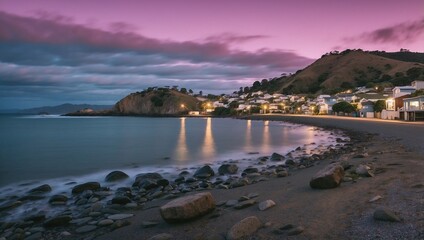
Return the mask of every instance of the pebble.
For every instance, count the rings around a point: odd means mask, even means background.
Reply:
[[[248,201],[244,201],[239,203],[234,206],[235,209],[243,209],[251,206],[255,204],[257,202],[254,200],[246,200]]]
[[[287,234],[289,236],[298,235],[304,231],[304,228],[302,226],[298,226],[298,227],[293,228],[288,231]]]
[[[159,224],[159,222],[155,221],[144,221],[143,220],[142,225],[144,228],[149,228],[155,226]]]
[[[61,236],[65,236],[65,237],[69,236],[73,235],[72,234],[66,231],[64,231],[60,233]]]
[[[237,203],[238,205],[238,200],[228,200],[225,204],[226,207],[231,207],[236,205]]]
[[[255,216],[251,216],[244,219],[232,226],[230,230],[228,231],[226,239],[229,240],[241,239],[245,237],[247,237],[256,232],[262,225],[261,221]]]
[[[149,240],[169,240],[174,239],[174,236],[170,234],[164,233],[160,233],[162,234],[158,234],[148,239]]]
[[[371,203],[379,200],[383,198],[379,195],[376,196],[372,198],[367,202],[370,202]]]
[[[116,220],[120,220],[132,217],[135,215],[133,214],[116,214],[108,216],[108,219]]]
[[[377,208],[374,213],[373,216],[375,220],[384,221],[396,222],[400,222],[401,221],[399,217],[393,212],[389,209],[385,208]]]
[[[75,232],[78,233],[83,233],[90,232],[98,228],[96,227],[98,226],[92,225],[87,225],[76,229]]]
[[[105,219],[100,221],[99,221],[97,225],[100,226],[106,226],[111,225],[115,222],[113,220],[109,219]]]
[[[272,200],[266,200],[264,201],[259,203],[258,207],[260,211],[264,211],[276,205],[276,203]]]

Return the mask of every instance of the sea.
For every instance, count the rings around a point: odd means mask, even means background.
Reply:
[[[2,189],[15,189],[20,186],[30,187],[42,183],[63,184],[67,182],[102,181],[109,171],[122,170],[132,177],[140,173],[157,172],[164,174],[175,174],[185,169],[194,169],[207,163],[217,168],[222,162],[236,161],[241,165],[248,165],[260,156],[269,156],[274,152],[285,154],[299,147],[310,153],[325,149],[336,144],[336,138],[341,137],[328,130],[319,129],[314,127],[280,122],[243,120],[224,118],[185,118],[113,117],[69,117],[49,115],[32,116],[12,115],[1,115],[0,120],[0,198]]]

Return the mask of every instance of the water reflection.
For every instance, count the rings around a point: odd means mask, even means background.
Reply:
[[[270,144],[271,144],[269,129],[269,121],[264,121],[263,135],[263,139],[262,150],[264,152],[269,152],[271,148]]]
[[[251,128],[252,128],[251,124],[251,120],[247,120],[246,123],[247,121],[245,136],[245,149],[248,151],[252,151],[252,139]]]
[[[215,154],[215,145],[213,136],[212,131],[212,120],[211,118],[207,118],[206,126],[205,130],[204,141],[202,147],[202,153],[205,158],[212,158]]]
[[[177,143],[176,152],[177,158],[179,161],[183,161],[189,159],[187,158],[188,152],[186,138],[186,137],[185,118],[180,118],[181,122],[180,123],[180,130],[178,139]]]

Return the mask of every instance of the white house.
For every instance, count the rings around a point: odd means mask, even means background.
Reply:
[[[398,86],[393,88],[393,97],[396,98],[410,94],[416,91],[416,88],[412,86]]]
[[[419,90],[424,89],[424,81],[420,81],[416,80],[417,81],[413,81],[411,84],[411,86],[415,88],[417,90]]]

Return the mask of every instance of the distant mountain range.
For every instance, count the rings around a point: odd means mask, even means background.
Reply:
[[[370,87],[377,86],[386,87],[408,85],[415,80],[424,80],[424,53],[402,52],[393,53],[374,51],[376,52],[367,52],[360,50],[347,50],[342,52],[334,52],[326,54],[304,69],[297,71],[294,75],[277,77],[271,80],[262,80],[262,82],[257,81],[249,88],[248,92],[260,91],[266,91],[272,93],[278,92],[288,94],[299,94],[303,93],[314,94],[326,93],[331,94],[361,86],[366,86]]]
[[[62,105],[54,106],[47,106],[35,108],[16,110],[11,109],[7,110],[2,110],[3,113],[9,113],[30,114],[64,114],[88,108],[98,111],[99,110],[105,110],[112,109],[114,105],[100,105],[78,104],[71,104],[67,103]]]

